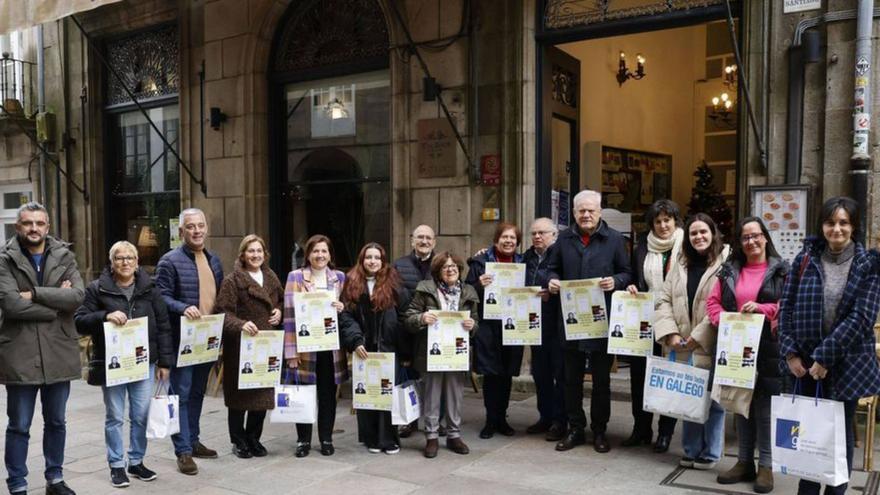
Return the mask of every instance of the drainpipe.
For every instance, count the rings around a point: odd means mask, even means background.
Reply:
[[[869,143],[872,99],[871,94],[871,77],[873,10],[874,0],[858,0],[857,31],[855,63],[854,113],[853,118],[853,153],[850,159],[851,196],[860,204],[860,224],[867,227],[867,219],[869,179],[869,173],[872,167]],[[865,241],[863,228],[858,241],[864,243]]]
[[[37,55],[37,112],[45,112],[45,71],[44,48],[43,26],[42,24],[37,27],[37,45],[36,49]],[[40,202],[45,204],[47,199],[46,184],[46,157],[44,152],[40,150],[39,162]]]

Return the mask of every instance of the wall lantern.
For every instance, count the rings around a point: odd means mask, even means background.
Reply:
[[[616,78],[620,86],[629,79],[639,80],[646,76],[645,67],[646,59],[640,52],[636,56],[637,65],[634,73],[630,71],[626,64],[626,57],[625,52],[621,51],[619,55],[619,67],[616,74]]]

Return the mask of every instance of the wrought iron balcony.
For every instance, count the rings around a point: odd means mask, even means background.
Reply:
[[[32,118],[36,111],[35,89],[36,81],[36,64],[28,61],[15,59],[10,53],[5,52],[0,55],[0,102],[5,110],[0,110],[0,115],[9,116]]]

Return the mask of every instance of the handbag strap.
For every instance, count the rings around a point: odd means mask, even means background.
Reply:
[[[792,398],[792,403],[794,403],[797,396],[801,390],[802,389],[802,385],[801,378],[797,377],[796,376],[793,389]]]
[[[822,380],[817,380],[816,383],[816,389],[814,401],[815,405],[818,406],[818,402],[821,395],[822,387]]]
[[[153,397],[159,397],[163,389],[163,383],[165,386],[166,395],[171,395],[173,389],[170,380],[158,380],[155,387]]]
[[[676,362],[676,352],[677,351],[673,350],[669,352],[668,360],[672,362]],[[691,352],[687,363],[690,366],[694,366],[693,352]]]

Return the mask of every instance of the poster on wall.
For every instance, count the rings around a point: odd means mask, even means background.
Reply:
[[[811,186],[751,186],[750,195],[752,207],[752,215],[762,219],[769,232],[774,245],[782,258],[791,262],[803,247],[803,242],[807,235],[807,228],[809,224],[808,213],[810,209]]]

